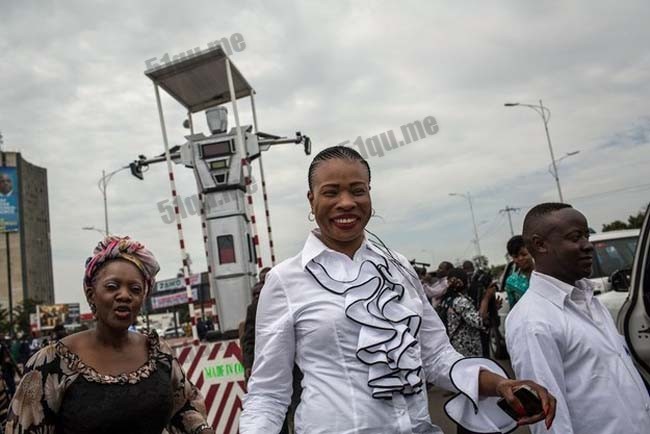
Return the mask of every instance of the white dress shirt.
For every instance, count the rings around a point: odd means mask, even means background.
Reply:
[[[312,434],[408,434],[415,433],[430,434],[442,432],[430,422],[425,381],[460,393],[446,404],[445,410],[452,419],[461,420],[470,430],[486,432],[508,431],[516,425],[496,405],[497,397],[478,397],[478,378],[481,368],[506,375],[496,363],[480,358],[463,359],[449,343],[444,326],[427,301],[413,269],[405,258],[365,241],[352,258],[328,248],[311,233],[301,253],[272,268],[261,293],[257,310],[255,360],[240,422],[240,433],[245,434],[274,434],[280,431],[291,396],[292,370],[295,361],[304,374],[302,397],[295,416],[296,432]],[[398,260],[407,270],[395,266]]]
[[[506,318],[506,340],[513,367],[517,376],[531,379],[545,386],[557,399],[557,412],[551,430],[547,431],[538,424],[531,427],[533,434],[551,433],[558,434],[650,434],[650,399],[645,386],[630,357],[623,337],[619,335],[610,314],[594,296],[590,282],[586,279],[576,282],[576,287],[544,274],[533,271],[528,290]]]

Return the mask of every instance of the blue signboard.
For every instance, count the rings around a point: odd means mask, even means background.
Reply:
[[[17,172],[15,167],[0,167],[0,232],[15,232],[19,231],[19,188]]]

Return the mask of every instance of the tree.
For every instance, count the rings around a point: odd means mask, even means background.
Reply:
[[[623,230],[628,229],[628,225],[622,221],[620,220],[616,220],[612,222],[607,224],[603,224],[602,231],[603,232],[613,231],[618,230]]]
[[[31,335],[31,331],[30,314],[36,313],[36,306],[43,303],[39,302],[41,301],[30,299],[25,299],[17,305],[14,309],[14,329],[18,334],[22,333],[27,336]]]
[[[499,279],[506,267],[506,264],[502,264],[498,265],[492,265],[490,268],[490,273],[494,279]]]
[[[620,220],[616,220],[607,224],[603,224],[602,228],[602,232],[612,231],[616,230],[635,229],[640,229],[643,223],[645,216],[645,210],[641,210],[635,215],[630,215],[627,220],[628,222],[626,223]]]

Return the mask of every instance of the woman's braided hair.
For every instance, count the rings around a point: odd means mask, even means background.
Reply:
[[[364,165],[368,172],[369,182],[371,171],[367,162],[355,149],[348,147],[339,145],[326,148],[317,154],[312,161],[309,167],[308,174],[308,180],[309,190],[312,191],[313,182],[313,178],[315,170],[319,164],[325,161],[333,159],[340,159],[352,161],[358,161]]]

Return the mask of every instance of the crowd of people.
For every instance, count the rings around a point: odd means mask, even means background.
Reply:
[[[593,254],[586,217],[567,204],[546,203],[531,208],[524,221],[522,235],[509,240],[507,247],[514,264],[504,283],[511,310],[507,318],[507,342],[517,380],[509,378],[500,365],[489,358],[488,329],[495,324],[502,301],[496,296],[497,286],[492,276],[468,260],[457,266],[445,260],[434,273],[418,270],[366,228],[374,213],[370,193],[371,170],[366,160],[350,147],[336,146],[321,151],[310,164],[307,180],[310,220],[316,224],[299,253],[270,269],[262,270],[240,332],[247,386],[239,428],[241,434],[333,434],[367,433],[440,434],[441,430],[431,422],[426,391],[430,384],[453,392],[444,412],[457,424],[459,433],[506,433],[521,425],[529,425],[535,434],[645,433],[650,425],[650,397],[608,312],[594,296],[588,282]],[[6,433],[91,433],[160,434],[166,428],[170,433],[212,434],[201,393],[189,380],[168,345],[153,332],[129,332],[160,268],[152,253],[135,240],[111,236],[100,242],[86,263],[83,288],[97,327],[51,342],[26,361],[24,374],[7,409]],[[6,363],[13,366],[8,348],[2,351],[3,375]]]

